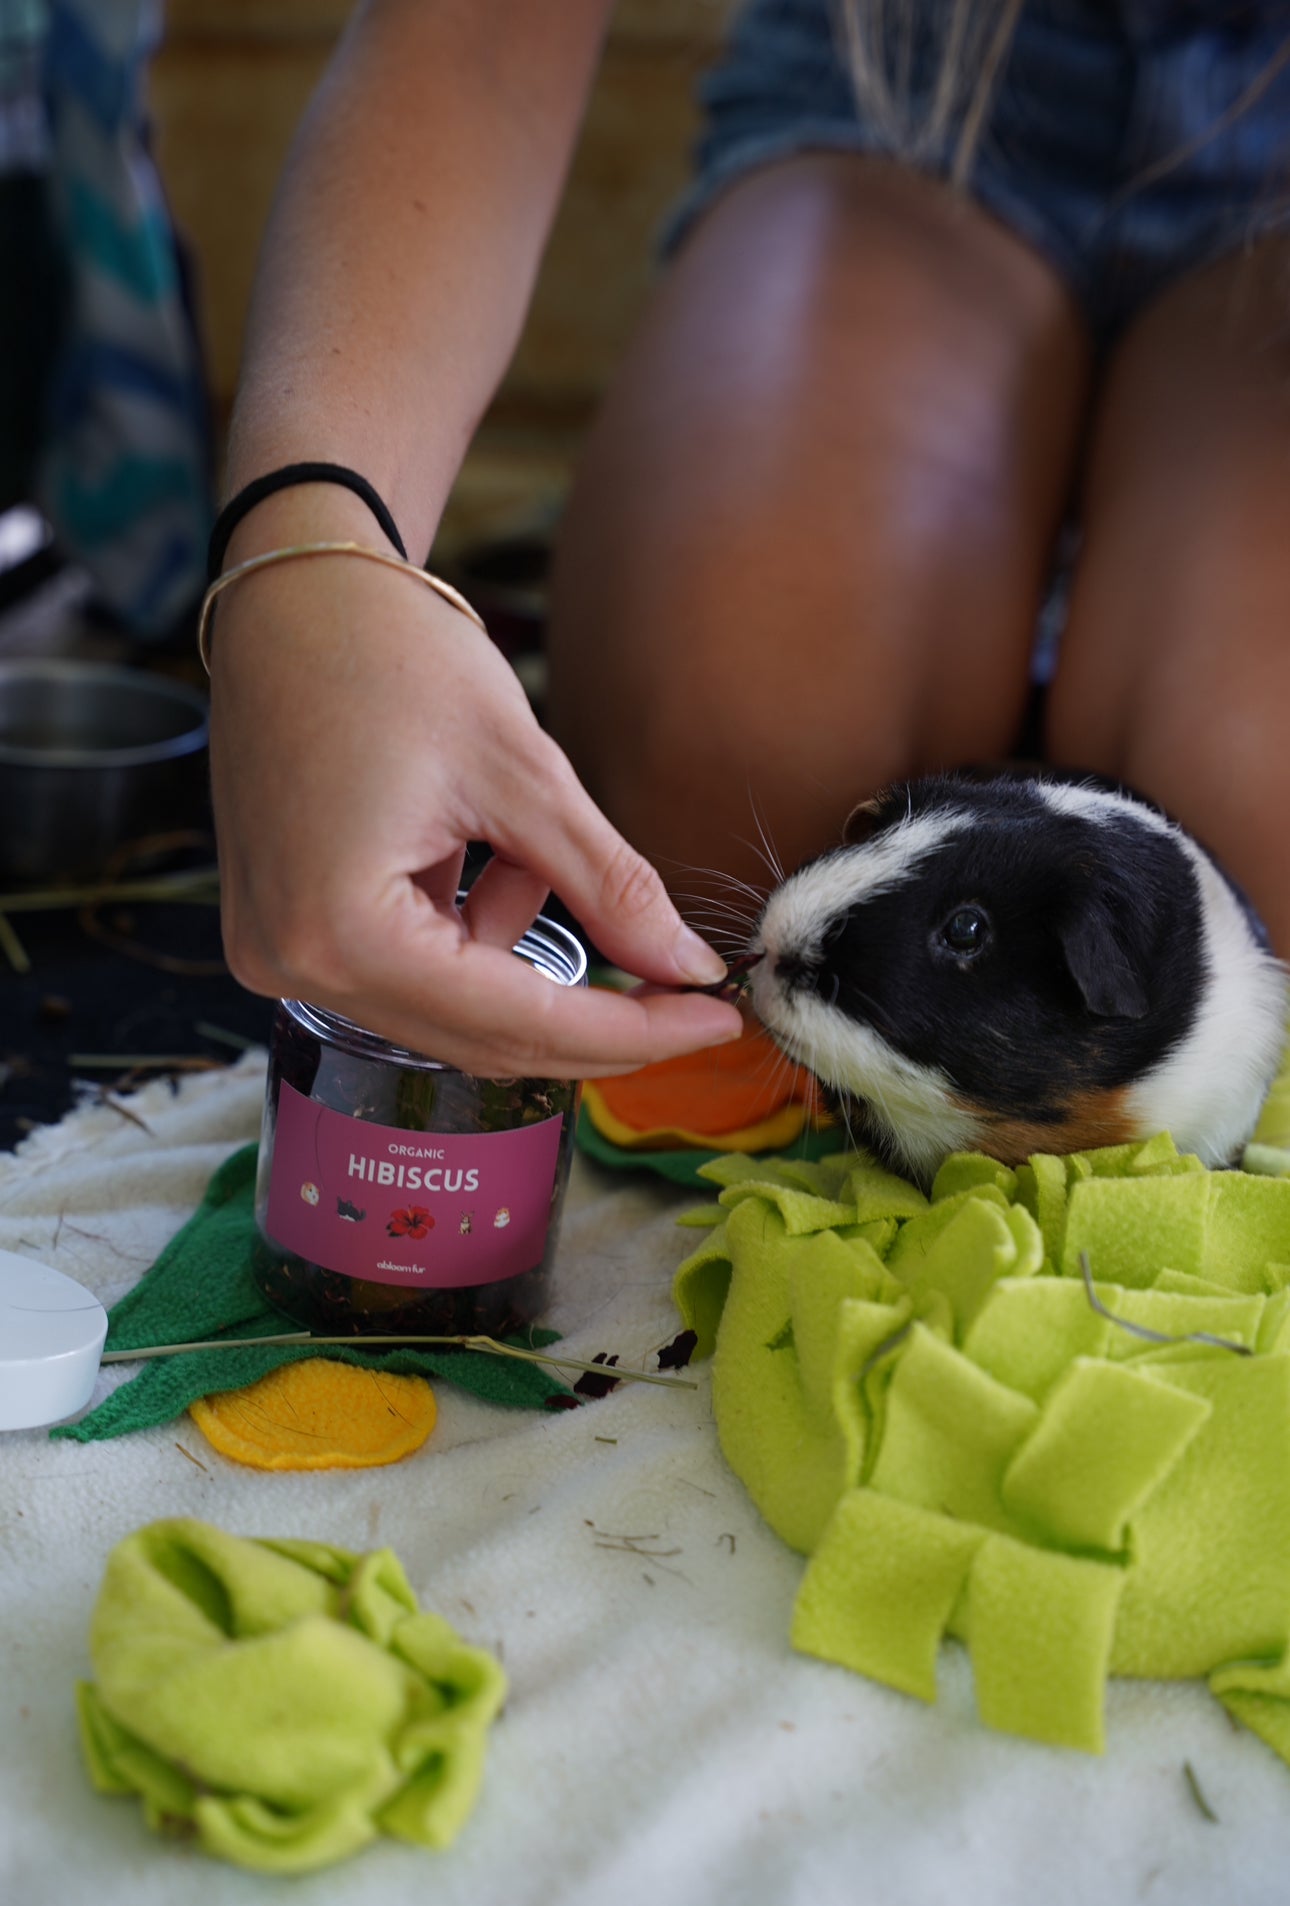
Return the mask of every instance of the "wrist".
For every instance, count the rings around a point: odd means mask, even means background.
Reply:
[[[326,460],[311,459],[282,465],[250,481],[233,495],[219,512],[209,540],[207,576],[209,585],[214,585],[223,571],[228,547],[236,528],[260,503],[283,491],[315,484],[333,485],[357,496],[371,514],[378,527],[402,561],[408,561],[408,549],[382,496],[362,473],[349,466]]]
[[[300,402],[289,413],[258,416],[254,429],[238,416],[244,404],[254,411],[268,408],[253,388],[239,396],[230,428],[221,499],[225,503],[267,474],[300,462],[318,460],[346,466],[371,484],[388,509],[412,560],[422,561],[428,553],[469,438],[458,444],[450,426],[427,432],[418,427],[415,452],[406,440],[410,427],[407,417],[393,417],[378,395],[371,400],[371,419],[360,429],[348,415],[351,405],[343,393],[334,393],[336,415],[329,417],[316,395]],[[327,522],[343,520],[331,514],[337,498],[345,493],[340,485],[300,484],[257,503],[248,520],[260,517],[281,495],[301,494],[328,511]],[[366,523],[383,548],[387,545],[369,511],[357,496],[350,496],[359,513],[342,518],[351,525]]]
[[[226,571],[252,558],[288,545],[323,540],[352,540],[395,556],[398,552],[360,497],[338,485],[322,482],[293,485],[261,499],[236,526],[228,542],[221,568]]]

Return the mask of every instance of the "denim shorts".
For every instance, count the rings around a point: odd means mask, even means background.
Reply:
[[[1098,342],[1104,343],[1174,278],[1276,231],[1290,230],[1290,0],[1026,0],[985,123],[967,184],[972,197],[1048,259],[1071,288]],[[756,168],[814,151],[900,155],[857,106],[838,28],[836,0],[745,0],[718,64],[700,82],[705,118],[695,180],[669,223],[664,248],[671,249],[720,192]],[[908,86],[916,113],[934,78],[935,56],[928,34],[915,34]],[[948,150],[915,161],[924,171],[946,175],[953,158]],[[920,0],[925,13],[949,12],[941,0]]]

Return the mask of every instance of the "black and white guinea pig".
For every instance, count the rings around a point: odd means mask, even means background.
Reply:
[[[1281,1057],[1286,1027],[1286,977],[1247,901],[1188,833],[1126,789],[1058,773],[933,776],[891,788],[852,815],[844,845],[804,865],[771,893],[749,947],[751,1004],[782,1050],[811,1070],[837,1099],[855,1136],[895,1166],[926,1182],[948,1152],[972,1148],[1014,1163],[1037,1151],[1065,1152],[1169,1132],[1210,1166],[1229,1163],[1248,1139]]]

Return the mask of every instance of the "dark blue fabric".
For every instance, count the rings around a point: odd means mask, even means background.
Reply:
[[[1072,287],[1100,340],[1111,335],[1174,277],[1290,223],[1290,0],[1027,0],[993,98],[968,185],[974,197],[1046,255]],[[738,16],[722,59],[700,82],[705,121],[694,184],[674,215],[666,242],[674,245],[716,194],[755,168],[813,150],[900,154],[892,139],[857,107],[832,0],[749,0]],[[908,90],[914,123],[934,81],[944,0],[922,0],[910,43]],[[953,139],[915,161],[927,171],[949,172]]]

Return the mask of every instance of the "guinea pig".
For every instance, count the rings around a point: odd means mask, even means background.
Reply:
[[[1059,774],[962,772],[899,784],[855,811],[843,845],[803,865],[770,894],[748,949],[750,1002],[781,1049],[816,1074],[857,1140],[924,1184],[952,1150],[979,1150],[1015,1164],[1036,1151],[1067,1152],[1169,1132],[1212,1167],[1231,1162],[1251,1133],[1281,1057],[1286,1031],[1286,976],[1247,900],[1194,839],[1145,800],[1120,786]]]

